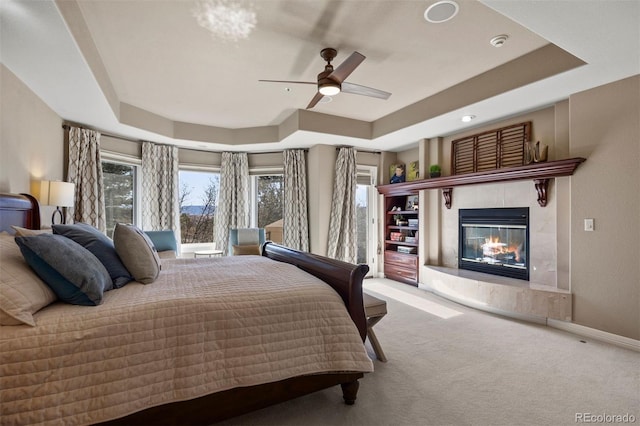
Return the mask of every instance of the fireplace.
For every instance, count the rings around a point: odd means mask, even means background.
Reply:
[[[459,269],[463,269],[503,276],[525,280],[529,281],[529,208],[492,208],[488,209],[459,209],[459,248],[458,265]]]

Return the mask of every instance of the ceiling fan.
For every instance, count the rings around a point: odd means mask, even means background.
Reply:
[[[318,89],[317,93],[312,99],[306,109],[311,109],[325,96],[332,96],[341,92],[374,97],[387,100],[390,97],[391,93],[377,89],[351,83],[343,81],[364,61],[365,56],[356,51],[351,54],[347,59],[334,69],[330,62],[337,56],[337,50],[332,48],[323,48],[320,53],[321,57],[326,61],[325,70],[318,75],[317,82],[293,81],[269,80],[258,80],[262,82],[291,83],[296,84],[312,84],[317,85]]]

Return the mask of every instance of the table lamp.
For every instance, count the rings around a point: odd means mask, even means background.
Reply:
[[[55,219],[59,213],[61,223],[64,224],[66,223],[65,217],[60,207],[72,207],[74,204],[75,186],[73,183],[57,181],[42,181],[41,184],[40,195],[40,199],[43,204],[46,205],[56,206],[56,209],[52,215],[52,224],[56,224]]]

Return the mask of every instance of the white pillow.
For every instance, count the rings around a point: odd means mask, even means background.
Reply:
[[[0,234],[0,326],[27,324],[31,326],[36,326],[33,314],[57,300],[56,296],[53,292],[34,272],[25,261],[12,235],[6,234]]]
[[[52,233],[52,229],[43,229],[45,230],[38,229],[40,230],[31,229],[15,226],[12,225],[11,227],[15,232],[15,236],[20,236],[18,237],[27,236],[36,236],[42,234],[50,234]]]

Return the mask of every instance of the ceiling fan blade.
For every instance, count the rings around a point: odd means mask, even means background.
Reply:
[[[335,22],[335,18],[337,14],[344,5],[341,1],[331,1],[327,2],[316,21],[314,23],[308,22],[307,27],[311,24],[311,30],[306,34],[295,34],[307,42],[295,59],[289,75],[303,75],[306,70],[311,66],[313,60],[316,56],[315,49],[319,40],[323,42],[319,44],[325,44],[325,41],[330,33],[332,26]],[[297,21],[307,22],[307,18],[310,11],[315,9],[310,2],[301,2],[288,2],[284,12],[290,15]],[[312,44],[313,48],[310,48]]]
[[[257,80],[260,82],[269,82],[282,83],[301,84],[308,84],[317,85],[317,82],[297,81],[291,81],[273,80]]]
[[[346,82],[341,84],[342,92],[347,93],[361,95],[378,98],[386,100],[391,96],[391,93],[387,92],[377,89],[369,87]]]
[[[318,91],[306,108],[306,109],[310,109],[314,107],[324,96],[319,92]]]
[[[328,77],[329,78],[341,83],[363,62],[366,57],[358,52],[355,51],[331,73]]]

